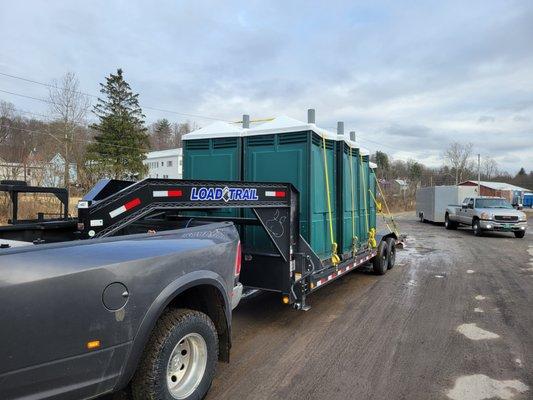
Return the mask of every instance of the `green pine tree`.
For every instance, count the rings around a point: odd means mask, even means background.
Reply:
[[[105,84],[100,84],[102,93],[104,98],[98,98],[97,103],[94,107],[93,112],[98,118],[99,122],[90,126],[97,131],[95,142],[88,147],[88,157],[89,165],[96,170],[99,175],[119,179],[135,179],[141,177],[147,172],[147,167],[142,163],[149,148],[149,137],[144,126],[144,116],[138,102],[138,94],[134,94],[129,85],[124,79],[122,69],[118,69],[116,74],[110,74]]]

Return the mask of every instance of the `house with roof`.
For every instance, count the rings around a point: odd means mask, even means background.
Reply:
[[[531,190],[524,188],[503,182],[479,181],[480,191],[479,196],[487,196],[502,197],[506,199],[513,204],[517,204],[521,203],[525,194]],[[459,186],[478,186],[478,181],[474,180],[469,180],[459,183]]]
[[[176,148],[174,149],[170,149],[150,152],[146,154],[146,159],[142,161],[148,168],[148,172],[145,177],[146,178],[182,179],[182,148]]]

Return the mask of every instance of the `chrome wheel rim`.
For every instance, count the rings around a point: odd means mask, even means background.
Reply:
[[[172,397],[176,399],[183,399],[189,397],[196,389],[199,385],[204,375],[207,363],[207,346],[203,337],[196,333],[190,333],[182,338],[174,348],[168,361],[166,377],[167,381],[167,387]]]

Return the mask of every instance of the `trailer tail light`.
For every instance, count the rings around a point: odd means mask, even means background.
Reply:
[[[235,260],[235,276],[237,276],[240,274],[241,268],[242,257],[241,250],[241,243],[242,242],[238,241],[237,246]]]

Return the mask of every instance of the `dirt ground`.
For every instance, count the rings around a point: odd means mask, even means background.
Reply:
[[[400,399],[404,400],[453,399],[473,400],[492,399],[533,399],[533,235],[529,232],[523,240],[508,234],[491,234],[475,238],[470,230],[447,231],[441,226],[419,223],[411,212],[398,218],[403,231],[408,237],[406,249],[398,252],[397,266],[379,278],[366,269],[350,273],[309,297],[311,311],[297,311],[283,305],[278,295],[265,293],[242,302],[234,312],[232,360],[230,364],[220,364],[207,400],[224,399],[344,399]]]

